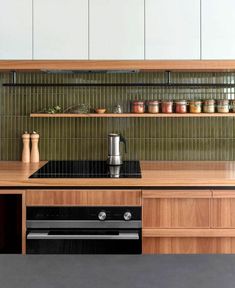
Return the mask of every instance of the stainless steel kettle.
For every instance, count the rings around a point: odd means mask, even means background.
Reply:
[[[120,165],[123,163],[122,158],[120,151],[120,143],[123,142],[125,146],[125,153],[127,153],[126,139],[120,134],[112,133],[111,132],[108,136],[108,155],[107,164],[110,165]]]

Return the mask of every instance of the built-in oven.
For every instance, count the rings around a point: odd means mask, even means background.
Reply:
[[[141,207],[27,207],[27,253],[30,254],[141,254]]]

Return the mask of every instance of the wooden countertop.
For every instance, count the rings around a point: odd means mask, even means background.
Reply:
[[[164,186],[168,187],[177,186],[205,187],[220,186],[235,186],[235,161],[215,161],[211,162],[207,161],[141,161],[142,178],[136,179],[96,179],[92,178],[74,179],[66,179],[62,178],[58,179],[29,179],[28,177],[47,162],[41,162],[37,164],[24,164],[18,161],[0,161],[0,187],[13,187],[17,188],[22,187],[60,187],[122,187],[157,187]]]

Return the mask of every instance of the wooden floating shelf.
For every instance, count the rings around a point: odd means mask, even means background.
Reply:
[[[129,70],[152,71],[217,71],[235,71],[235,60],[0,60],[0,71],[29,71],[52,70],[63,70],[96,71],[102,70],[106,71],[111,70]]]
[[[30,117],[37,118],[175,118],[186,118],[199,117],[203,118],[208,117],[235,117],[235,113],[200,113],[196,114],[192,113],[187,113],[183,114],[177,113],[167,114],[161,113],[157,114],[145,113],[141,114],[129,113],[116,114],[112,113],[96,114],[98,113],[80,114],[59,113],[55,114],[37,113],[32,113],[31,112]]]

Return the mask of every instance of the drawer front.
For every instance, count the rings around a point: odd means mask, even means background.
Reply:
[[[118,206],[122,205],[131,206],[141,206],[141,190],[28,190],[26,194],[26,205],[29,206],[69,206],[85,206]]]
[[[87,205],[90,206],[141,206],[141,190],[88,190],[87,193]]]
[[[87,203],[87,195],[86,191],[70,190],[28,190],[26,194],[26,205],[29,206],[52,206],[56,205],[60,206],[67,205],[86,205]]]
[[[235,238],[228,237],[224,238],[208,237],[203,238],[195,237],[173,237],[159,238],[153,237],[155,238],[143,238],[142,250],[143,254],[235,254]]]
[[[191,191],[187,194],[188,191],[156,191],[156,193],[152,192],[146,191],[148,193],[143,193],[143,227],[146,228],[210,228],[210,197],[211,193],[203,192],[198,191],[193,193]]]

